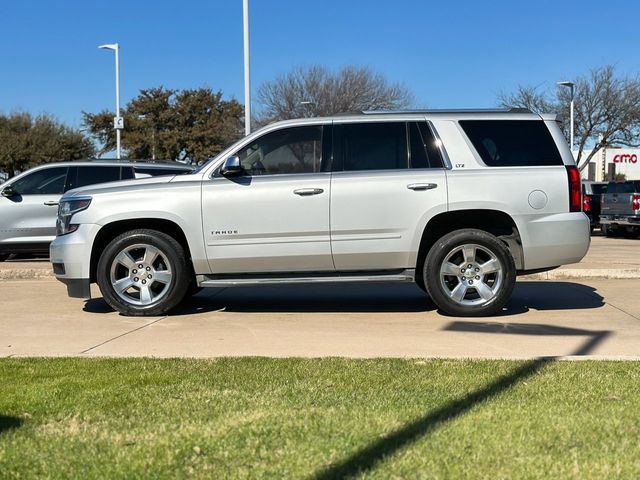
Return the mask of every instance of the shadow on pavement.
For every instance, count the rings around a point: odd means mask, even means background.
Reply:
[[[351,284],[349,285],[303,285],[253,288],[245,287],[209,291],[205,290],[198,295],[188,300],[171,315],[184,315],[222,310],[230,312],[259,313],[282,312],[286,313],[307,312],[327,313],[424,312],[434,311],[436,307],[425,293],[415,285],[407,284]],[[539,310],[572,310],[601,308],[604,304],[604,299],[591,287],[577,283],[542,281],[517,283],[511,300],[500,316],[515,315],[525,313],[530,309]]]
[[[0,415],[0,435],[5,432],[8,431],[19,428],[23,424],[23,420],[17,417],[8,416]]]
[[[543,357],[528,362],[484,387],[473,392],[460,399],[452,401],[445,405],[365,446],[340,462],[328,466],[316,473],[312,478],[320,480],[351,478],[364,474],[374,469],[378,463],[405,447],[423,437],[447,422],[453,421],[480,403],[487,401],[539,372],[545,365],[554,361],[557,357]],[[587,340],[570,355],[587,355],[611,333],[607,331],[592,331],[580,329],[531,324],[521,324],[517,325],[496,323],[453,322],[444,329],[449,331],[535,335],[587,336]]]
[[[176,316],[219,311],[250,313],[353,313],[425,312],[435,311],[436,307],[420,288],[412,284],[351,284],[347,285],[294,285],[274,287],[242,287],[222,289],[205,289],[197,295],[188,299],[169,315]],[[499,316],[506,316],[522,314],[530,310],[574,310],[599,308],[604,306],[604,301],[594,288],[577,283],[546,281],[517,282],[511,301]],[[113,311],[101,297],[85,302],[84,311],[92,313],[107,313]]]

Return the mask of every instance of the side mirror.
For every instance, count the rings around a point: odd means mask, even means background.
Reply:
[[[242,174],[243,170],[242,166],[241,166],[239,157],[235,156],[231,156],[225,160],[220,170],[220,174],[224,176],[232,176]]]
[[[13,188],[12,185],[7,185],[1,190],[0,194],[4,197],[12,197],[18,194],[17,193]]]

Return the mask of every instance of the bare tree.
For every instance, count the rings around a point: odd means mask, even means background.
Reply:
[[[584,169],[601,149],[614,146],[624,146],[635,147],[640,146],[640,81],[637,77],[617,76],[613,66],[606,66],[592,70],[586,75],[575,80],[574,110],[575,124],[575,139],[578,149],[576,161],[580,169]],[[499,96],[500,104],[505,107],[523,107],[539,113],[558,113],[566,136],[569,131],[570,92],[565,88],[557,87],[554,92],[539,91],[534,87],[521,87],[515,93]]]
[[[258,123],[263,124],[284,119],[318,116],[326,116],[340,113],[367,110],[389,110],[407,108],[413,104],[413,94],[401,84],[389,83],[383,75],[365,67],[347,66],[335,72],[320,64],[308,67],[298,67],[289,72],[261,85],[257,94],[257,101],[261,107],[257,119]]]

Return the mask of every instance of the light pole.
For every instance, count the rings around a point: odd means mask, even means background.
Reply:
[[[250,120],[251,122],[251,101],[250,80],[250,76],[249,39],[249,0],[243,0],[243,29],[244,51],[244,73],[245,107],[245,134],[249,136],[251,129]]]
[[[570,147],[573,156],[574,142],[574,95],[575,83],[570,81],[557,82],[558,86],[566,87],[570,88]]]
[[[120,85],[119,62],[119,43],[107,44],[99,46],[98,48],[112,50],[115,52],[115,65],[116,87],[116,115],[114,118],[114,128],[116,131],[116,151],[117,159],[121,159],[121,131],[124,127],[124,123],[123,119],[120,115]]]

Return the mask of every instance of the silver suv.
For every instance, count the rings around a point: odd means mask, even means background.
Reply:
[[[91,161],[62,162],[50,163],[30,169],[0,185],[0,262],[5,260],[13,253],[49,253],[49,243],[55,238],[56,213],[59,201],[63,193],[72,189],[105,182],[190,172],[194,168],[174,163],[152,163],[125,161],[112,161],[95,160]]]
[[[545,270],[581,260],[589,248],[589,220],[582,211],[580,175],[555,117],[517,111],[435,111],[362,114],[288,121],[270,125],[239,141],[192,174],[79,189],[64,196],[59,207],[58,236],[51,246],[51,258],[57,278],[67,284],[69,296],[90,298],[90,283],[96,281],[107,304],[127,315],[159,315],[169,311],[199,287],[223,287],[326,282],[416,282],[444,313],[463,316],[491,315],[501,310],[511,295],[518,274]]]

